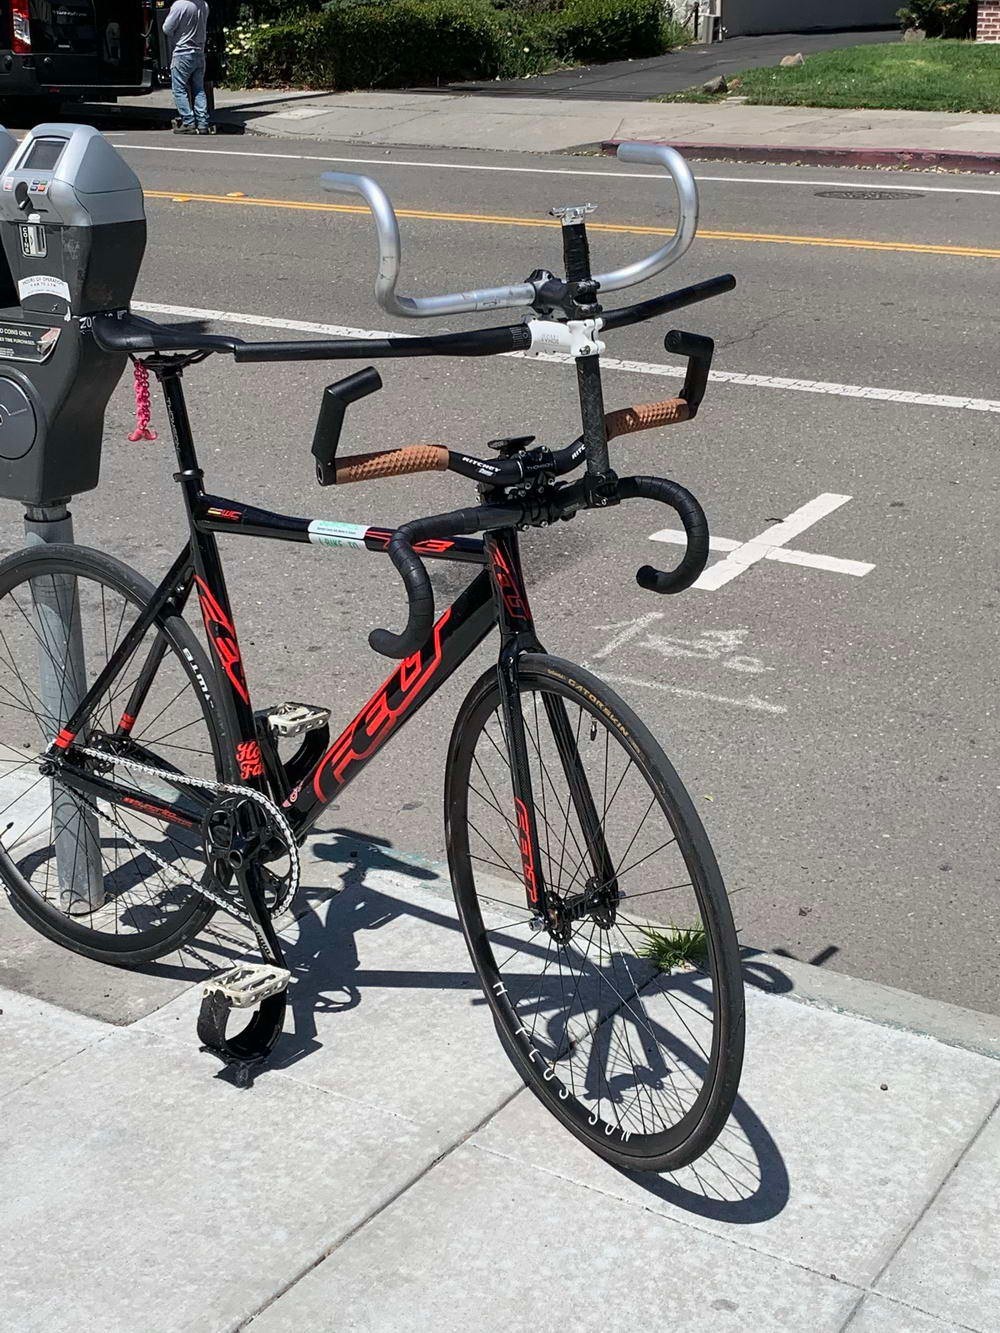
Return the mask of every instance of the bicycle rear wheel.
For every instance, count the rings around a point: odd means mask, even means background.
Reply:
[[[176,616],[159,617],[98,701],[78,741],[108,753],[108,761],[80,760],[135,792],[129,806],[86,799],[58,777],[40,773],[43,754],[138,617],[154,591],[146,579],[117,560],[87,548],[55,545],[19,553],[0,563],[0,877],[17,912],[42,934],[77,952],[116,965],[135,966],[176,950],[199,933],[216,909],[197,889],[206,870],[196,786],[149,775],[118,761],[127,758],[157,770],[211,781],[226,780],[226,756],[232,753],[223,712],[212,694],[214,675],[188,625]],[[152,654],[156,664],[148,690],[126,736],[117,735],[135,683]],[[167,822],[155,814],[157,800],[190,803],[190,828]],[[73,651],[64,628],[72,624]]]
[[[718,1136],[732,1108],[743,1062],[744,1007],[737,938],[725,890],[706,834],[680,779],[647,729],[611,690],[589,673],[553,657],[527,654],[520,659],[521,704],[545,889],[562,905],[564,923],[555,930],[529,912],[522,877],[522,854],[496,670],[485,672],[462,706],[452,737],[446,783],[448,850],[456,902],[470,952],[507,1053],[533,1091],[557,1118],[594,1151],[621,1168],[657,1171],[676,1169],[700,1156]]]

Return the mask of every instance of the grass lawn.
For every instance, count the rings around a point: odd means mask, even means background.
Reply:
[[[803,66],[792,68],[765,68],[746,71],[729,79],[730,92],[747,97],[751,104],[853,108],[989,112],[1000,112],[1000,45],[967,41],[928,40],[916,43],[886,43],[847,48],[808,56]],[[723,98],[694,91],[656,100],[716,102]]]

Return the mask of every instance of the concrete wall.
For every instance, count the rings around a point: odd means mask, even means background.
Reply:
[[[723,24],[729,36],[752,34],[846,29],[897,25],[896,13],[904,0],[722,0]]]

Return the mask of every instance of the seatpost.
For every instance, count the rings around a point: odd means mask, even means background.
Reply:
[[[597,298],[598,285],[593,281],[585,217],[597,207],[591,204],[553,209],[551,214],[561,221],[566,282],[575,288],[575,308],[570,318],[582,319],[595,318],[601,311]],[[588,474],[595,481],[601,482],[609,477],[610,467],[599,354],[595,348],[593,354],[577,357],[576,364],[582,424],[582,436],[585,446]],[[595,502],[602,503],[596,495]]]

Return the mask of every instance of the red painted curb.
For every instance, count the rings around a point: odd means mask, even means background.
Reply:
[[[761,163],[869,167],[943,168],[958,171],[982,173],[1000,173],[1000,154],[939,150],[836,147],[805,147],[756,145],[708,144],[663,140],[648,140],[675,148],[685,156],[694,159]],[[628,140],[612,139],[601,143],[602,153],[614,155],[619,144]]]

